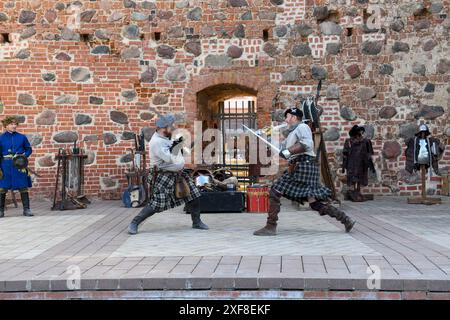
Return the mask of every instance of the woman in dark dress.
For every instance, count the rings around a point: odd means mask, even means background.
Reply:
[[[343,173],[347,172],[347,185],[353,189],[348,192],[350,200],[360,202],[365,200],[360,190],[362,186],[368,186],[368,170],[370,169],[375,173],[375,169],[372,160],[373,150],[371,141],[362,135],[365,131],[364,127],[355,125],[349,132],[350,138],[346,139],[344,143],[343,156]]]

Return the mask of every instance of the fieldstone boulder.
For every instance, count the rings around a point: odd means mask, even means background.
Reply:
[[[91,22],[91,21],[94,16],[96,12],[96,10],[89,10],[82,12],[80,15],[80,22],[88,23]]]
[[[131,40],[136,40],[140,39],[140,31],[138,26],[134,25],[128,25],[123,28],[122,33],[123,37],[124,37]]]
[[[397,158],[401,153],[402,152],[402,148],[400,144],[396,141],[386,141],[383,146],[382,153],[382,154],[384,158],[392,160]]]
[[[110,47],[106,45],[98,45],[91,50],[91,54],[98,55],[103,55],[110,54],[111,52]]]
[[[404,139],[405,140],[406,140],[414,136],[417,132],[419,128],[419,126],[415,123],[408,123],[404,124],[401,124],[399,128],[399,137]]]
[[[328,7],[326,6],[316,6],[318,7],[314,7],[313,12],[313,16],[318,20],[325,20],[329,15]]]
[[[97,29],[96,31],[95,29],[94,35],[97,39],[102,40],[110,40],[111,35],[110,34],[106,29]]]
[[[48,82],[52,82],[56,80],[56,74],[51,72],[46,72],[41,75],[41,76],[43,80]]]
[[[134,132],[126,131],[124,131],[121,136],[121,139],[124,140],[134,140],[136,135]]]
[[[274,5],[278,6],[283,4],[284,2],[284,0],[270,0],[270,2]]]
[[[185,45],[184,47],[185,51],[196,56],[196,57],[201,55],[202,51],[201,43],[202,42],[194,40],[196,41],[188,41]]]
[[[155,105],[164,105],[168,103],[169,101],[169,97],[167,95],[157,94],[153,97],[152,103]]]
[[[59,52],[55,57],[56,60],[63,61],[71,61],[72,59],[72,57],[68,54],[64,52]]]
[[[78,135],[76,132],[70,131],[62,131],[64,132],[60,132],[54,135],[53,140],[58,143],[72,143],[78,140]]]
[[[31,146],[34,147],[40,145],[42,143],[43,139],[42,135],[41,135],[37,133],[33,133],[29,134],[26,134],[27,137],[29,141]]]
[[[83,141],[88,142],[96,142],[100,139],[99,138],[96,134],[89,134],[91,135],[86,135],[83,140]]]
[[[55,124],[56,118],[56,114],[54,111],[50,110],[45,110],[39,114],[36,118],[36,124],[39,125],[51,125]]]
[[[365,124],[362,126],[365,130],[365,136],[369,139],[373,139],[375,135],[375,129],[373,125],[369,124]]]
[[[158,56],[165,59],[173,59],[175,56],[176,51],[173,47],[166,45],[161,45],[159,46],[158,46],[156,51],[157,51]]]
[[[247,7],[248,5],[247,1],[245,0],[228,0],[229,6],[234,7]]]
[[[252,20],[253,18],[252,12],[251,11],[248,11],[244,12],[241,16],[241,20],[248,21],[248,20]]]
[[[184,81],[187,79],[187,73],[185,69],[184,65],[180,64],[181,65],[172,66],[168,68],[165,74],[165,78],[171,82]]]
[[[408,43],[407,43],[396,41],[392,47],[392,51],[395,53],[400,52],[409,52],[410,49]]]
[[[258,15],[260,20],[275,20],[276,18],[277,13],[275,11],[271,11],[263,10],[258,13]]]
[[[70,41],[80,41],[80,34],[71,29],[66,27],[61,30],[61,37],[63,40]]]
[[[415,31],[419,31],[424,30],[430,28],[431,24],[430,20],[426,19],[420,19],[422,20],[415,21],[414,24],[414,29]]]
[[[8,17],[5,13],[1,12],[0,13],[0,22],[4,22],[8,21]]]
[[[131,15],[131,20],[134,21],[144,21],[149,19],[149,16],[146,14],[142,12],[133,12]]]
[[[91,78],[91,74],[89,69],[85,67],[76,67],[72,69],[71,68],[70,76],[71,80],[75,82],[88,82]]]
[[[435,40],[433,39],[429,39],[425,41],[424,42],[422,46],[422,50],[425,51],[430,51],[434,49],[438,44],[439,43]]]
[[[114,11],[107,19],[107,22],[111,23],[119,21],[123,20],[124,14],[118,11]]]
[[[385,75],[391,75],[393,73],[393,69],[392,65],[388,64],[383,64],[379,66],[378,70],[380,74]]]
[[[22,49],[20,50],[16,53],[15,58],[24,60],[25,59],[29,58],[31,55],[31,51],[28,49]]]
[[[269,56],[271,57],[275,57],[278,54],[278,50],[276,46],[272,43],[270,42],[266,42],[263,47],[263,51]]]
[[[400,169],[397,175],[399,181],[401,181],[408,185],[412,185],[419,184],[421,183],[421,179],[419,174],[416,172],[410,173],[404,169]]]
[[[347,106],[343,106],[340,110],[340,116],[346,120],[351,121],[356,120],[357,118],[357,116],[355,112],[351,108]]]
[[[93,119],[92,118],[90,115],[86,114],[76,114],[75,119],[75,124],[78,125],[86,125],[91,124]]]
[[[205,65],[206,67],[219,68],[223,68],[230,67],[231,65],[231,61],[232,59],[227,55],[219,55],[209,54],[205,59]]]
[[[411,94],[410,90],[407,88],[401,88],[397,90],[397,96],[400,97],[409,97]]]
[[[36,34],[36,29],[33,27],[29,27],[22,31],[20,35],[20,39],[23,40],[30,38]]]
[[[376,96],[376,92],[373,88],[369,87],[360,87],[357,91],[356,95],[359,99],[363,101],[367,101],[375,97]]]
[[[240,38],[245,38],[245,29],[244,25],[241,24],[237,26],[233,34],[234,34],[235,37]]]
[[[308,44],[307,44],[301,43],[303,44],[298,44],[293,46],[292,53],[292,55],[296,57],[301,56],[307,56],[311,55],[311,50]]]
[[[329,21],[325,21],[320,24],[320,29],[322,34],[327,35],[340,35],[342,32],[342,27],[337,24],[334,22]]]
[[[142,53],[141,49],[137,46],[133,45],[132,46],[125,48],[121,51],[121,55],[122,59],[138,59],[141,57]]]
[[[325,141],[335,141],[339,140],[340,136],[340,129],[336,127],[330,127],[332,128],[328,128],[323,134],[323,137]]]
[[[146,141],[150,141],[151,138],[155,131],[155,129],[150,127],[143,127],[141,131],[144,135],[144,137]]]
[[[193,21],[200,21],[202,17],[202,9],[199,7],[197,7],[189,11],[187,15],[187,19]]]
[[[419,109],[415,114],[414,116],[416,119],[423,118],[427,120],[432,120],[437,118],[445,114],[445,109],[441,106],[436,106],[422,105]]]
[[[84,160],[84,164],[87,165],[92,165],[95,161],[96,157],[96,153],[95,152],[90,150],[86,150],[85,153],[87,156],[88,157]]]
[[[390,24],[390,28],[394,31],[399,32],[403,30],[404,26],[404,25],[403,21],[399,19],[396,19]]]
[[[123,155],[119,157],[119,162],[123,164],[132,162],[134,158],[132,154],[130,153]]]
[[[397,113],[397,111],[395,107],[390,106],[386,106],[382,108],[381,108],[379,112],[379,117],[383,119],[389,119],[394,117]]]
[[[436,67],[436,72],[440,74],[444,74],[448,72],[449,72],[450,68],[450,60],[446,59],[440,59]]]
[[[382,42],[380,41],[364,41],[361,46],[361,50],[363,54],[370,55],[376,55],[380,53],[382,49]]]
[[[346,69],[347,72],[352,79],[359,77],[361,75],[361,71],[358,65],[359,64],[351,64],[353,65],[349,65]]]
[[[326,52],[329,54],[336,55],[340,52],[342,47],[341,43],[327,43],[326,48]]]
[[[427,83],[424,88],[424,92],[429,93],[433,93],[435,90],[435,84],[431,83]]]
[[[299,81],[301,77],[302,74],[301,69],[300,67],[292,67],[282,74],[282,81],[287,82],[292,82]]]
[[[326,95],[327,99],[339,99],[340,97],[340,89],[338,85],[336,84],[330,84],[327,88]]]
[[[302,23],[302,24],[295,25],[294,29],[296,30],[294,31],[302,37],[306,37],[313,33],[314,31],[314,30],[311,26]]]
[[[184,29],[182,27],[176,26],[174,27],[169,28],[168,33],[168,37],[171,38],[180,38],[184,37]]]
[[[105,191],[110,190],[114,190],[118,188],[119,188],[119,180],[114,178],[108,177],[100,177],[100,185],[101,189]]]
[[[51,9],[45,12],[44,17],[48,23],[52,23],[56,21],[57,17],[57,12],[55,10]]]
[[[313,65],[311,68],[312,78],[316,80],[323,80],[327,78],[327,72],[325,68],[321,66]]]
[[[107,133],[103,133],[103,141],[105,145],[111,145],[117,142],[117,138],[115,134],[106,132]]]
[[[52,167],[56,164],[53,159],[53,155],[48,155],[38,158],[37,163],[39,167]]]
[[[95,105],[102,105],[104,101],[105,100],[101,97],[93,96],[89,96],[89,103]]]
[[[142,73],[141,72],[140,78],[140,82],[145,83],[152,83],[156,81],[157,77],[157,69],[153,67],[149,67],[149,68]]]
[[[22,10],[19,15],[19,23],[24,24],[28,24],[33,23],[36,17],[36,13],[32,11],[28,10]]]
[[[135,90],[126,90],[122,91],[121,96],[126,100],[124,101],[130,102],[134,100],[137,96],[137,94]]]
[[[450,126],[446,128],[444,132],[445,135],[449,138],[450,138]]]
[[[412,66],[412,72],[414,72],[416,74],[423,76],[425,76],[426,70],[426,66],[423,64],[418,62],[414,62]]]
[[[288,28],[286,26],[282,25],[279,25],[274,28],[274,33],[277,37],[281,38],[285,36],[286,36],[287,32],[288,32]]]
[[[35,102],[35,98],[30,94],[26,93],[19,93],[18,98],[17,100],[19,104],[27,106],[32,105],[34,105],[36,101]]]
[[[153,118],[154,120],[155,114],[151,112],[149,112],[143,111],[145,112],[141,112],[139,116],[141,120],[148,121],[152,120]]]
[[[231,45],[227,50],[227,55],[232,58],[235,59],[239,58],[242,56],[243,52],[243,48],[240,47],[235,45]]]
[[[127,124],[129,123],[128,116],[123,112],[112,110],[110,113],[110,117],[111,121],[121,124]]]
[[[78,100],[78,96],[69,94],[65,94],[55,97],[54,102],[55,104],[60,105],[72,105],[76,104]]]

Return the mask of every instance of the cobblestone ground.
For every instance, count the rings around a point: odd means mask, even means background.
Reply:
[[[211,227],[209,231],[191,230],[190,216],[184,214],[180,208],[156,215],[145,222],[136,236],[126,234],[127,225],[139,209],[125,209],[116,201],[96,201],[86,210],[58,212],[49,211],[49,202],[33,203],[35,217],[27,218],[20,216],[21,208],[8,208],[5,218],[0,219],[0,292],[57,291],[72,289],[71,283],[80,290],[139,290],[240,289],[259,290],[268,289],[367,290],[368,267],[375,266],[373,270],[381,275],[380,290],[442,292],[450,292],[450,198],[443,198],[443,204],[432,206],[408,205],[405,198],[384,197],[365,203],[343,203],[342,208],[358,222],[353,232],[346,234],[339,223],[328,217],[322,217],[307,208],[294,206],[289,202],[284,202],[280,216],[279,235],[275,237],[254,237],[251,232],[264,225],[266,216],[262,214],[203,214],[203,220]],[[79,270],[81,282],[77,283]]]

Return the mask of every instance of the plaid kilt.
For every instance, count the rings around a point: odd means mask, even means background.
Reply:
[[[331,196],[331,190],[321,185],[319,167],[314,158],[307,155],[302,155],[293,160],[298,162],[295,172],[291,174],[286,170],[282,176],[276,180],[272,186],[274,189],[283,194],[283,196],[291,200],[301,202],[306,201],[309,197],[313,197],[319,200],[328,200]]]
[[[153,207],[156,212],[160,212],[182,205],[195,199],[201,196],[199,189],[195,185],[193,180],[187,172],[183,171],[180,173],[186,180],[189,186],[190,191],[190,195],[188,197],[179,199],[175,198],[175,185],[177,173],[175,172],[164,172],[158,171],[156,180],[150,192],[150,201],[148,205]],[[148,178],[151,186],[153,182],[153,174],[150,174]]]

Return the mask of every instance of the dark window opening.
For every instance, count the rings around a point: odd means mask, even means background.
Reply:
[[[263,39],[264,41],[268,41],[269,39],[269,31],[270,30],[267,29],[263,30]]]
[[[353,32],[353,28],[346,28],[347,32],[346,30],[346,36],[348,37],[352,36]]]
[[[89,42],[91,38],[90,34],[80,34],[80,40],[83,42]]]
[[[0,35],[0,42],[3,43],[11,43],[10,34],[8,33],[3,33],[1,34]]]
[[[159,32],[154,32],[154,40],[156,41],[160,41],[161,39],[161,33]]]

